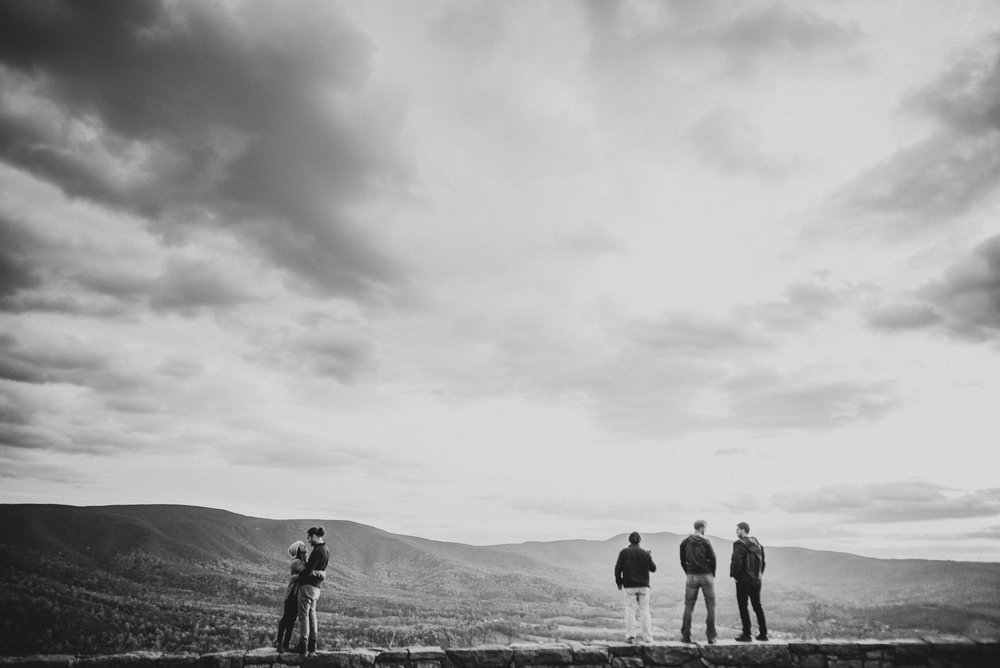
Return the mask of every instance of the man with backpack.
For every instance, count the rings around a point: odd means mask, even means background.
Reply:
[[[734,541],[730,574],[736,581],[736,593],[742,627],[742,634],[734,639],[741,642],[749,642],[753,640],[751,633],[751,623],[748,607],[748,599],[755,613],[759,631],[756,640],[768,641],[765,617],[760,598],[762,583],[761,578],[765,568],[764,548],[755,538],[749,535],[750,527],[747,522],[740,522],[737,526],[738,541]]]
[[[693,610],[698,597],[699,590],[703,592],[706,608],[706,636],[709,644],[714,644],[717,636],[715,624],[715,603],[714,580],[716,572],[716,556],[709,540],[705,537],[706,521],[700,519],[693,524],[695,531],[680,544],[680,564],[686,574],[685,603],[681,633],[683,642],[691,643],[691,627]]]

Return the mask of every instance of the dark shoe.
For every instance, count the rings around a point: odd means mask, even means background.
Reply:
[[[761,633],[754,638],[759,641],[768,641],[768,637],[765,633]]]
[[[753,638],[748,634],[742,634],[739,636],[735,637],[735,640],[739,642],[752,642]]]
[[[682,636],[681,638],[681,642],[689,644],[693,643],[692,642],[690,636]]]
[[[707,642],[709,645],[713,645],[716,644],[716,639],[714,638],[710,638],[712,639],[708,639]]]

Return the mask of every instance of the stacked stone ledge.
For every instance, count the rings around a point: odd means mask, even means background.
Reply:
[[[408,648],[323,650],[308,656],[278,652],[272,649],[221,652],[201,655],[146,652],[91,657],[55,656],[0,657],[0,667],[35,668],[225,668],[303,666],[308,668],[707,668],[773,667],[778,668],[1000,668],[1000,641],[949,639],[781,641],[748,644],[725,641],[713,645],[664,642],[637,645],[602,641],[588,642],[518,643],[507,646],[493,645],[466,648],[412,647]]]

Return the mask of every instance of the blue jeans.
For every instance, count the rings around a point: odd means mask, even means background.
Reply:
[[[681,631],[683,639],[690,639],[693,611],[698,597],[699,589],[703,592],[707,612],[706,617],[706,636],[708,640],[714,640],[717,636],[715,624],[715,605],[714,576],[710,574],[688,574],[685,589],[685,604]]]

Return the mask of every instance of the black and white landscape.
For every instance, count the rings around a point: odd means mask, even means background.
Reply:
[[[623,534],[603,541],[570,540],[486,546],[442,542],[391,533],[346,520],[269,520],[191,506],[131,506],[81,507],[38,505],[0,505],[1,625],[5,629],[0,654],[46,651],[86,653],[149,649],[174,650],[240,649],[268,645],[274,632],[286,579],[288,544],[312,525],[323,524],[333,555],[320,605],[320,624],[326,646],[457,645],[559,638],[585,640],[622,638],[621,605],[612,572],[617,553],[627,542]],[[863,558],[851,554],[768,546],[764,599],[774,637],[906,637],[921,634],[995,637],[1000,630],[1000,564]],[[684,582],[678,564],[679,534],[646,534],[642,544],[652,550],[659,568],[651,583],[656,639],[678,639]],[[726,575],[730,541],[712,538],[721,561],[717,587],[719,623],[723,631],[738,624],[733,587]]]
[[[617,637],[620,612],[610,570],[623,535],[638,529],[661,563],[652,594],[658,638],[677,634],[681,586],[672,550],[696,520],[705,520],[722,556],[743,520],[770,550],[765,599],[776,634],[874,636],[935,631],[977,637],[997,631],[1000,528],[1000,1],[970,0],[0,0],[0,471],[1,652],[237,647],[266,644],[276,622],[285,546],[321,517],[331,532],[336,568],[320,606],[331,644],[448,644],[514,639]],[[736,618],[729,581],[720,577],[720,623],[729,633]]]

